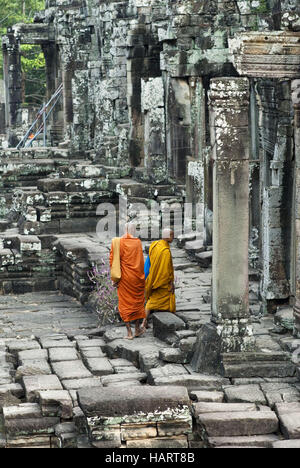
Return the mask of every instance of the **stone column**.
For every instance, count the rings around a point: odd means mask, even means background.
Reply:
[[[249,323],[248,278],[249,209],[249,141],[250,135],[248,122],[249,102],[249,81],[245,78],[218,78],[212,80],[210,91],[211,134],[214,166],[213,182],[214,186],[213,213],[213,272],[212,295],[212,324],[203,327],[198,340],[198,355],[195,354],[192,364],[195,370],[206,372],[219,371],[223,354],[252,350],[254,343],[251,327]]]
[[[295,325],[295,330],[296,334],[300,339],[300,79],[292,81],[292,100],[294,107],[294,141],[295,161],[294,202],[295,238],[295,303],[294,307]]]
[[[3,39],[4,69],[5,90],[6,96],[6,123],[9,128],[11,133],[9,137],[10,144],[13,146],[17,143],[16,138],[12,135],[14,134],[13,129],[20,124],[20,111],[22,103],[22,74],[21,70],[20,47],[19,41],[16,38],[13,33],[9,32]]]

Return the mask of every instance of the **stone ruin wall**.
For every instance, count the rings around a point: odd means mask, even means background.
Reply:
[[[218,1],[131,0],[122,2],[47,0],[45,12],[37,14],[34,25],[15,25],[4,40],[4,54],[8,65],[6,87],[7,94],[6,109],[10,142],[19,135],[21,110],[17,89],[9,87],[19,76],[17,55],[19,42],[39,43],[44,50],[47,66],[47,88],[49,97],[60,83],[64,83],[64,99],[54,116],[52,124],[61,147],[66,146],[70,149],[63,154],[66,164],[56,163],[32,179],[47,178],[51,181],[38,183],[48,209],[51,204],[56,215],[51,217],[51,233],[72,232],[76,223],[61,221],[58,206],[66,206],[67,218],[72,202],[69,195],[60,195],[59,199],[51,194],[68,189],[62,182],[53,183],[53,177],[83,177],[83,168],[67,170],[68,159],[83,158],[92,168],[94,179],[98,176],[96,165],[124,168],[124,174],[144,183],[169,185],[173,180],[180,182],[186,200],[200,202],[206,215],[204,223],[208,226],[212,211],[212,130],[210,121],[208,95],[212,78],[248,75],[250,83],[250,201],[250,262],[263,271],[261,287],[262,296],[268,307],[296,295],[294,248],[294,233],[290,221],[293,217],[294,151],[293,105],[291,99],[291,79],[289,73],[293,66],[283,62],[284,72],[281,77],[264,74],[264,66],[255,64],[256,74],[251,74],[251,67],[241,72],[234,62],[228,42],[242,33],[269,33],[281,31],[296,34],[299,30],[299,7],[295,1],[262,0]],[[40,224],[36,227],[31,224],[36,222],[34,213],[20,234],[49,234],[42,224],[50,214],[44,206],[39,215]],[[107,185],[104,179],[100,185],[93,181],[95,190],[107,190],[109,200],[119,184]],[[13,175],[6,186],[13,186],[16,172],[27,173],[31,179],[30,168],[10,168]],[[95,209],[96,200],[88,198],[89,210]],[[81,224],[83,230],[89,229],[92,223]],[[2,158],[14,156],[6,149]],[[1,204],[8,205],[5,196]],[[36,199],[34,205],[44,205]],[[208,227],[203,236],[209,236]],[[138,191],[140,199],[145,195]],[[54,157],[49,153],[45,159]]]

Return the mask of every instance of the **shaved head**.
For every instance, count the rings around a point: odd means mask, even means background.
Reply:
[[[135,236],[136,232],[136,225],[133,223],[126,223],[125,226],[125,233],[127,233],[133,236]]]
[[[170,243],[172,243],[174,239],[174,231],[170,229],[166,228],[167,229],[163,229],[162,234],[162,239]]]

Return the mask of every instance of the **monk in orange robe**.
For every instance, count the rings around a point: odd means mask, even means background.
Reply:
[[[145,286],[144,259],[142,245],[140,239],[134,237],[135,231],[135,226],[130,224],[126,226],[126,232],[121,238],[113,239],[110,255],[111,276],[114,283],[118,287],[119,309],[120,315],[126,326],[128,335],[124,338],[132,340],[134,338],[131,328],[131,322],[135,322],[135,338],[141,335],[145,332],[140,326],[140,320],[145,318]]]
[[[142,327],[147,328],[147,320],[150,314],[151,310],[176,312],[175,294],[174,275],[174,271],[171,251],[170,246],[174,239],[174,232],[166,228],[163,232],[163,239],[152,243],[149,250],[150,266],[149,274],[146,280],[146,298],[147,302],[146,307],[146,317],[143,322]]]

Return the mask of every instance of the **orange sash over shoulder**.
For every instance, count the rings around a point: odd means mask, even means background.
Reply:
[[[121,278],[121,273],[120,252],[120,238],[114,238],[112,241],[113,258],[111,268],[111,277],[112,281],[117,282],[119,282]]]

